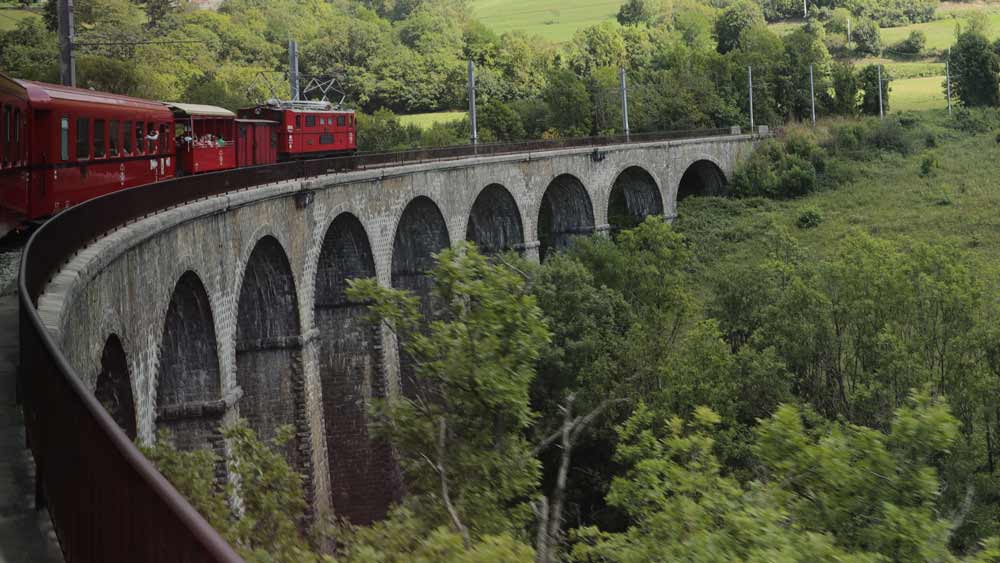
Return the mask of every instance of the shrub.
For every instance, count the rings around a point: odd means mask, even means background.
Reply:
[[[818,209],[814,207],[810,207],[803,210],[798,217],[796,224],[800,229],[805,229],[818,227],[822,223],[823,219],[822,215]]]
[[[934,169],[939,167],[939,164],[936,158],[931,155],[927,155],[922,158],[920,169],[920,174],[922,177],[926,177],[930,175]]]
[[[917,30],[913,30],[906,38],[893,46],[893,50],[906,54],[918,54],[922,52],[926,45],[926,35],[921,31]]]
[[[758,196],[774,198],[790,198],[802,196],[815,191],[817,184],[817,174],[825,168],[825,159],[822,150],[810,135],[802,134],[791,134],[785,141],[771,140],[761,145],[744,165],[739,168],[734,176],[732,193],[739,197],[751,197]]]

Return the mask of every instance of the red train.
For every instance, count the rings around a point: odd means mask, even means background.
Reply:
[[[195,174],[295,159],[348,155],[356,151],[355,112],[337,109],[327,102],[276,102],[239,111],[239,117],[226,109],[204,105],[156,102],[101,92],[9,78],[0,72],[0,206],[7,216],[6,221],[23,224],[49,216],[64,208],[110,192],[181,175]]]

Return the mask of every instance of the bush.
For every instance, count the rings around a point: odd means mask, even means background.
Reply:
[[[817,176],[825,167],[825,159],[822,150],[811,136],[803,134],[792,134],[783,143],[776,140],[767,141],[757,149],[746,163],[739,168],[734,176],[732,191],[737,197],[751,197],[790,198],[802,196],[815,191],[817,184]]]
[[[995,108],[974,108],[958,107],[954,112],[954,117],[949,123],[950,126],[965,133],[976,134],[988,132],[1000,126],[1000,112]]]
[[[883,120],[869,119],[840,125],[831,129],[831,148],[838,153],[845,153],[855,157],[873,156],[877,151],[894,152],[901,154],[908,154],[913,151],[914,139],[920,139],[920,132],[910,133],[901,121],[897,118]]]
[[[922,52],[926,45],[926,35],[921,31],[915,30],[910,33],[908,37],[893,46],[893,50],[905,54],[918,54]]]
[[[854,42],[855,48],[859,53],[876,55],[880,53],[882,47],[880,30],[876,22],[869,19],[861,19],[855,23],[852,33],[852,41]]]
[[[920,170],[920,174],[922,177],[926,177],[932,174],[933,170],[939,167],[939,164],[936,158],[931,155],[925,155],[921,161]]]
[[[818,209],[814,207],[810,207],[803,210],[798,217],[796,224],[800,229],[805,229],[818,227],[822,223],[823,219],[822,215]]]

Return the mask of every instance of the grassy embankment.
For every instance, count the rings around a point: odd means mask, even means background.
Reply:
[[[914,146],[908,155],[872,151],[870,160],[842,162],[840,168],[849,168],[854,175],[851,179],[836,186],[802,198],[786,201],[694,198],[681,202],[677,227],[695,241],[700,255],[735,261],[757,259],[765,252],[767,238],[775,224],[785,227],[808,255],[822,259],[838,248],[836,242],[852,231],[861,230],[886,239],[945,243],[969,254],[975,264],[995,268],[1000,262],[1000,192],[994,180],[1000,173],[1000,148],[995,131],[977,134],[965,133],[946,126],[947,117],[942,110],[917,114],[918,124],[908,128]],[[818,228],[799,229],[795,224],[803,211],[810,208],[818,210],[823,219]],[[925,157],[935,163],[929,174],[921,174]],[[820,137],[825,127],[821,121]]]
[[[22,9],[14,8],[13,5],[0,2],[0,32],[12,30],[16,28],[18,24],[22,19],[40,17],[38,13]]]

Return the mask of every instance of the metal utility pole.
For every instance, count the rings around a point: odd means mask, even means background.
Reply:
[[[851,27],[851,20],[850,16],[848,16],[847,21],[847,47],[850,48],[851,38],[852,40]]]
[[[808,18],[807,0],[803,0],[803,16],[804,18]]]
[[[474,146],[478,144],[477,124],[476,109],[476,96],[475,75],[474,62],[470,59],[468,62],[468,89],[469,109],[471,136],[471,141]]]
[[[58,0],[58,24],[60,55],[59,61],[60,79],[62,85],[76,87],[75,59],[73,50],[74,38],[73,9],[73,0]]]
[[[752,66],[748,66],[749,94],[749,110],[750,122],[751,134],[753,131],[755,126],[754,119],[753,88]]]
[[[946,73],[947,95],[947,104],[948,114],[951,115],[952,113],[952,95],[951,91],[950,68],[950,61],[946,60]]]
[[[620,85],[622,109],[622,125],[626,143],[630,141],[630,133],[628,111],[628,102],[626,78],[626,72],[624,68],[620,68]]]
[[[297,42],[294,40],[289,40],[288,44],[289,58],[289,75],[291,95],[291,101],[297,101],[300,99],[299,78],[299,72],[297,50]]]
[[[815,101],[814,80],[814,76],[813,65],[811,64],[809,68],[810,87],[811,103],[811,118],[813,129],[816,125],[816,112]]]
[[[880,63],[878,66],[878,89],[879,111],[880,119],[884,119],[883,101],[882,86],[882,66]]]

